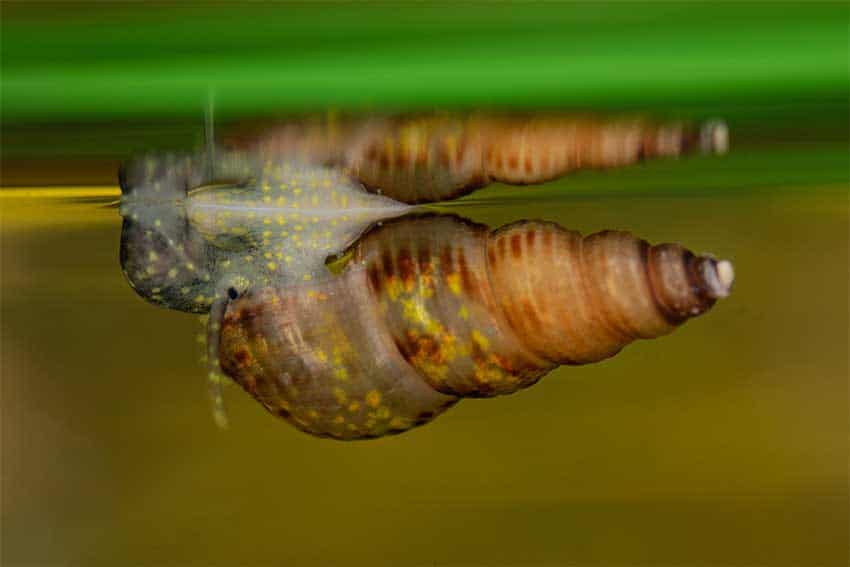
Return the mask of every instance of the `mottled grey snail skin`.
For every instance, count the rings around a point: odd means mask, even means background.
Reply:
[[[270,411],[312,435],[345,440],[372,438],[398,433],[431,420],[463,397],[485,397],[508,394],[531,385],[556,366],[584,364],[608,358],[635,339],[661,336],[706,310],[729,293],[733,278],[731,263],[695,255],[675,244],[651,245],[624,232],[606,231],[585,237],[549,222],[523,221],[494,230],[453,216],[404,216],[371,229],[334,264],[336,277],[284,288],[273,286],[253,288],[227,304],[223,314],[218,355],[221,369]]]

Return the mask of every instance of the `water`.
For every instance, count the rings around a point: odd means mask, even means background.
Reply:
[[[195,337],[203,330],[195,316],[146,305],[127,285],[117,264],[121,221],[116,209],[101,206],[109,197],[2,197],[3,557],[10,564],[136,564],[603,565],[622,564],[753,565],[846,564],[848,523],[848,272],[848,220],[845,147],[802,144],[744,146],[726,157],[661,162],[618,172],[581,174],[537,189],[494,186],[446,209],[494,227],[523,218],[542,218],[587,233],[609,228],[628,230],[653,242],[671,241],[734,260],[738,277],[731,297],[668,337],[634,344],[603,364],[556,370],[531,389],[500,398],[464,401],[433,423],[397,436],[355,444],[310,438],[270,415],[239,388],[226,388],[231,428],[218,431],[210,415]]]

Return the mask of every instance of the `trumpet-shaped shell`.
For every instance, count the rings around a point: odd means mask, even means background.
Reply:
[[[729,292],[733,277],[730,263],[694,255],[676,244],[651,245],[624,232],[607,231],[585,237],[548,222],[522,222],[494,230],[450,216],[429,215],[396,219],[370,231],[348,251],[339,276],[310,285],[250,290],[227,306],[222,321],[219,356],[221,368],[267,408],[308,433],[342,439],[369,438],[402,431],[431,420],[462,397],[484,397],[510,393],[531,385],[560,364],[582,364],[608,358],[634,339],[665,335],[688,318],[701,314]]]

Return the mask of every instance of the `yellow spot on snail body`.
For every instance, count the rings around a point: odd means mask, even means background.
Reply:
[[[381,399],[381,394],[376,390],[370,390],[366,395],[365,402],[371,407],[376,408],[380,405]]]
[[[453,273],[446,276],[446,281],[449,288],[451,292],[455,295],[460,295],[461,291],[461,286],[460,275],[456,273]]]
[[[483,350],[489,350],[489,340],[479,331],[476,328],[471,334],[473,342],[477,345]]]
[[[386,287],[389,298],[393,301],[397,300],[399,296],[403,290],[403,286],[397,277],[393,276],[388,278],[386,282]]]
[[[342,388],[338,387],[334,387],[332,392],[335,399],[339,405],[344,405],[347,401],[347,397],[346,393]]]

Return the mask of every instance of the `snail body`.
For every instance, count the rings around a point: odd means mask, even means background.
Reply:
[[[346,253],[347,263],[337,276],[313,285],[253,289],[228,304],[222,316],[218,357],[221,369],[272,412],[311,434],[339,439],[370,438],[400,432],[429,421],[462,398],[508,394],[531,385],[558,365],[591,363],[611,356],[636,338],[653,338],[670,332],[687,319],[703,313],[728,292],[733,279],[730,263],[692,254],[676,244],[651,245],[624,232],[608,231],[584,237],[551,223],[524,221],[495,230],[450,216],[428,215],[391,221],[369,231]]]
[[[262,161],[254,154],[219,152],[215,166],[218,183],[206,183],[201,173],[208,167],[204,155],[170,156],[131,163],[123,169],[121,213],[124,218],[121,245],[121,268],[133,289],[148,301],[175,310],[206,314],[215,301],[227,298],[228,289],[243,290],[253,286],[284,285],[321,278],[326,274],[324,259],[352,242],[374,222],[403,214],[411,207],[386,197],[366,192],[359,184],[334,169],[282,161]]]

